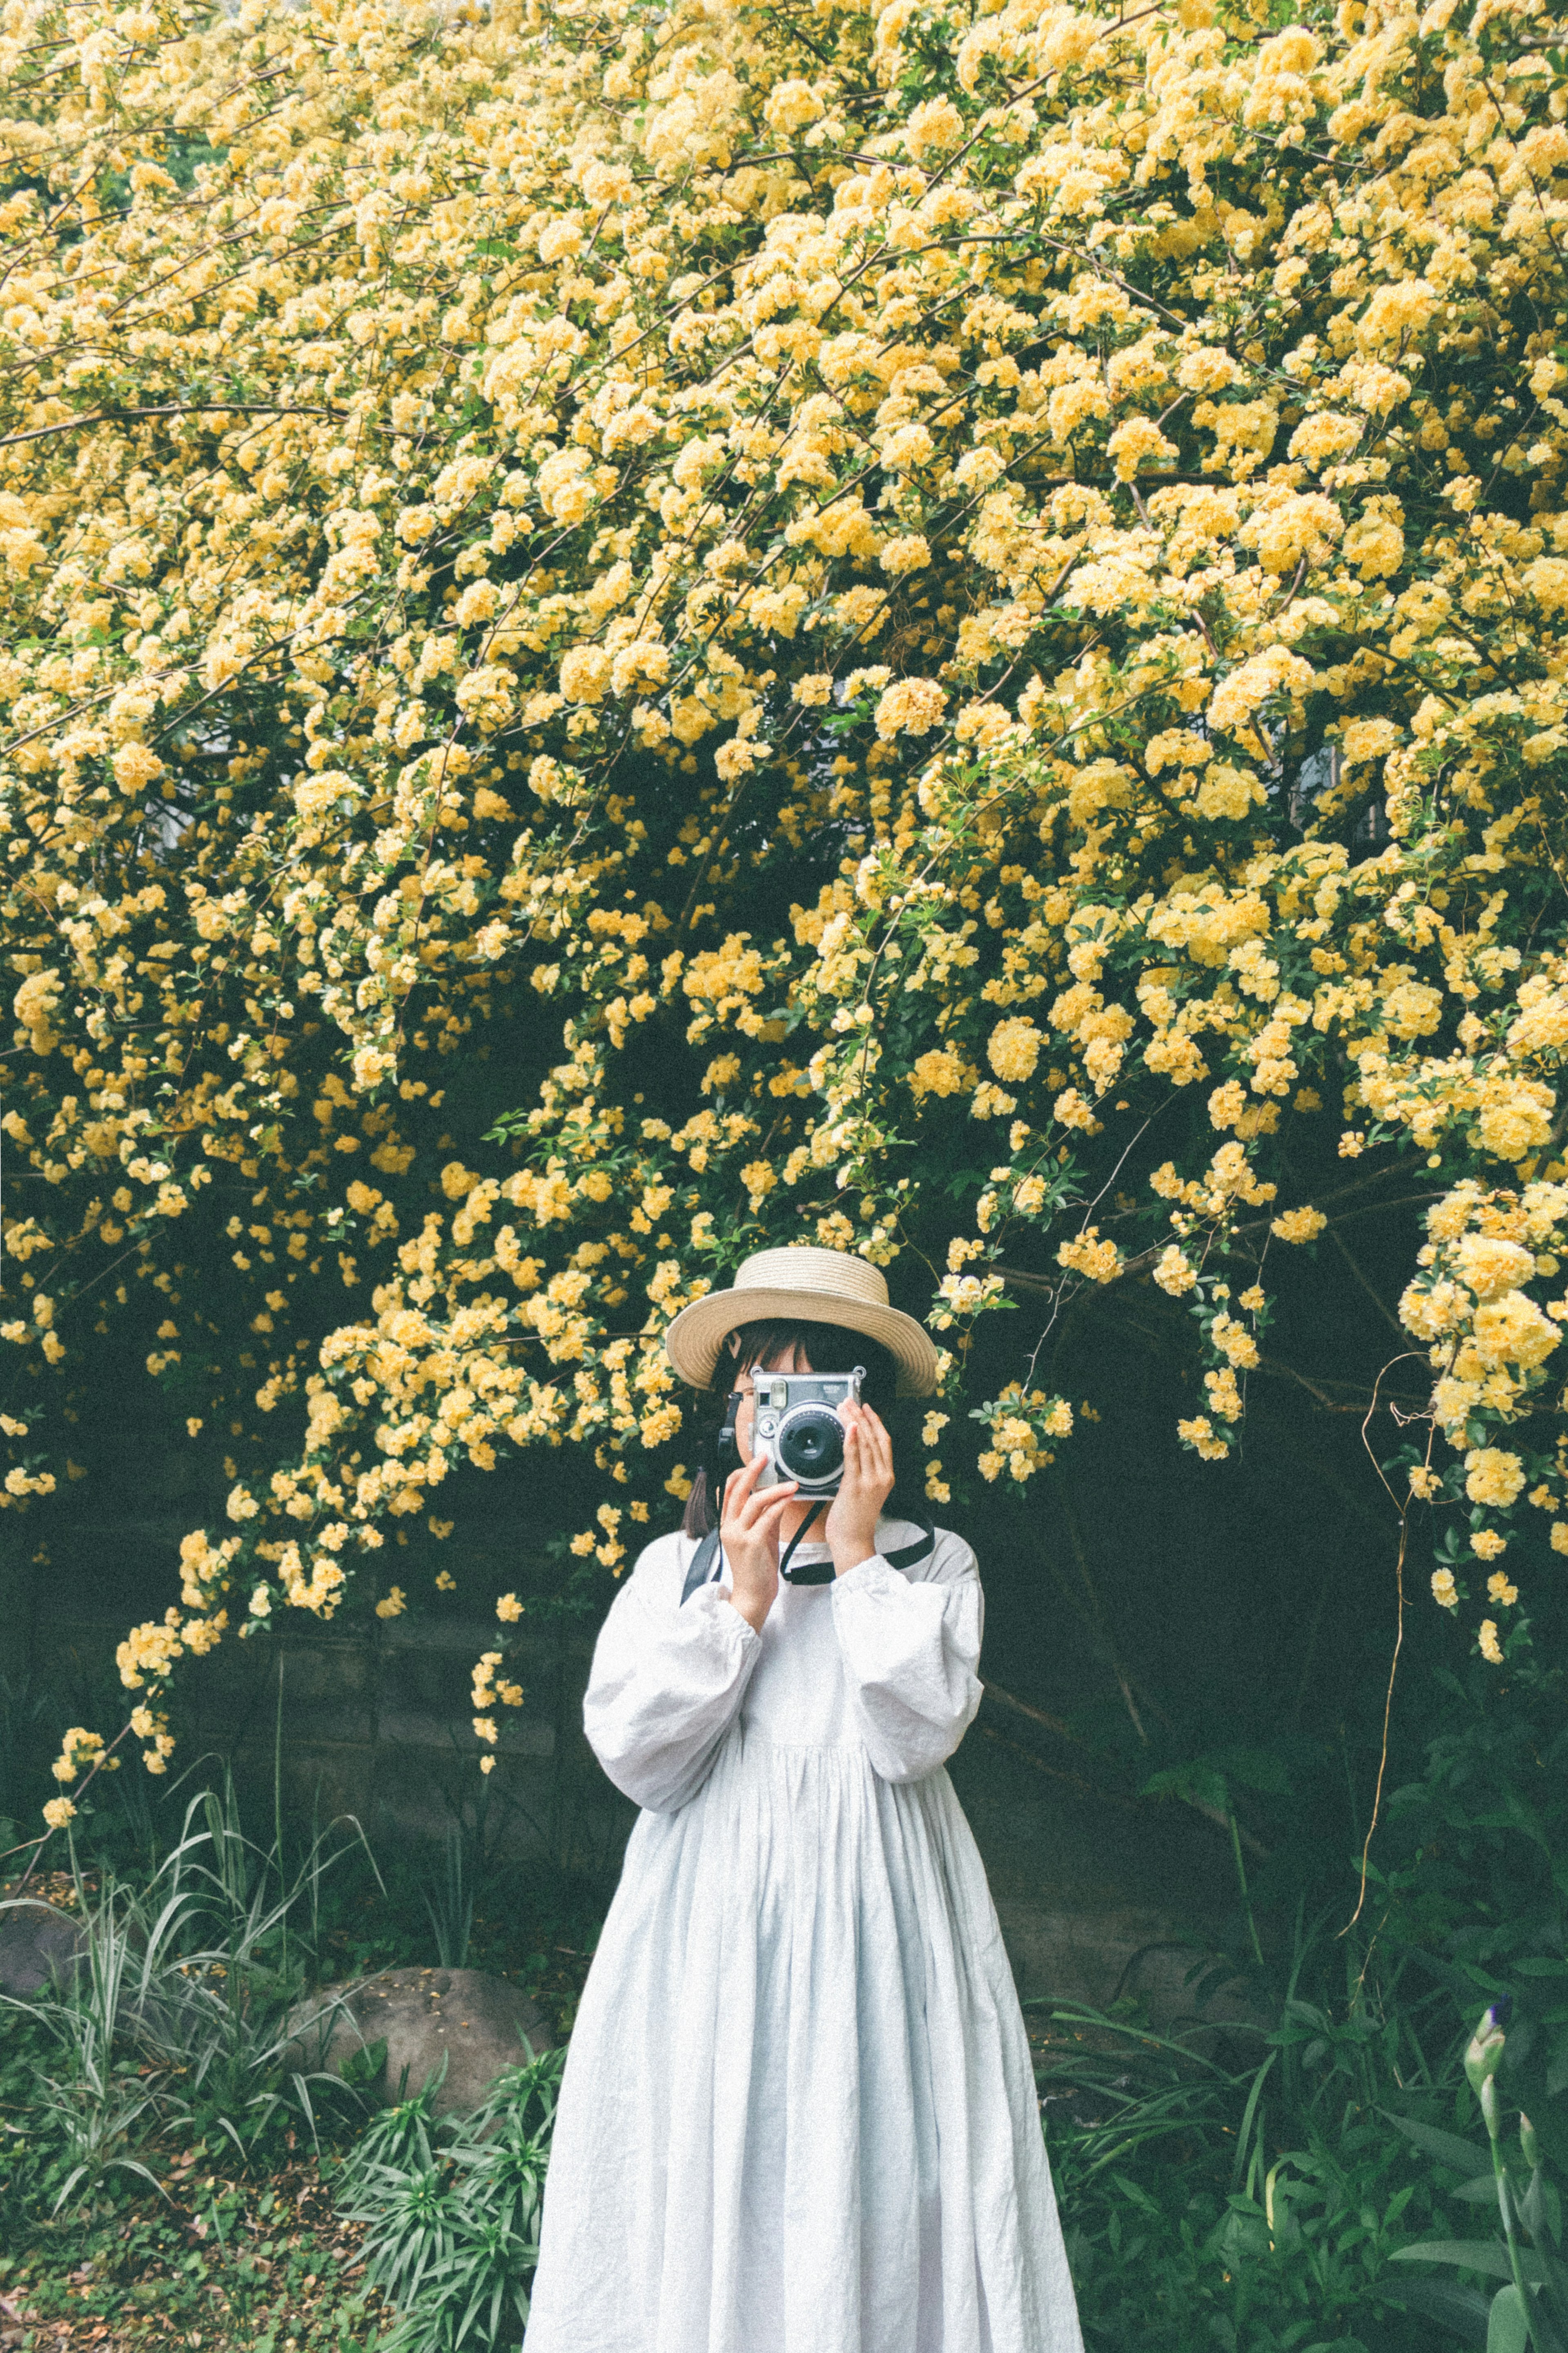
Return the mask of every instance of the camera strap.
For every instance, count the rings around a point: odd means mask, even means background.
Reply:
[[[791,1540],[780,1561],[780,1576],[783,1580],[803,1585],[813,1585],[829,1582],[836,1573],[832,1562],[803,1564],[800,1568],[792,1571],[790,1564],[797,1548],[825,1508],[825,1499],[819,1499],[814,1504]]]
[[[681,1606],[698,1590],[721,1574],[722,1566],[720,1532],[715,1528],[700,1541],[688,1570],[681,1597]],[[819,1502],[792,1541],[781,1565],[781,1575],[795,1585],[830,1583],[837,1573],[832,1562],[805,1564],[792,1574],[788,1568],[789,1558],[823,1504]],[[919,1543],[883,1554],[890,1566],[900,1571],[916,1566],[934,1553],[934,1525],[922,1514],[913,1521],[922,1533]]]

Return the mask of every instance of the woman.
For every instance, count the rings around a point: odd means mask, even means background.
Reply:
[[[983,1604],[973,1554],[960,1537],[888,1514],[895,1472],[884,1413],[895,1392],[930,1394],[937,1370],[930,1336],[888,1303],[885,1279],[864,1261],[829,1250],[785,1248],[744,1261],[734,1284],[684,1309],[667,1336],[675,1370],[703,1390],[722,1363],[739,1467],[723,1482],[720,1548],[701,1544],[710,1510],[706,1477],[694,1487],[684,1530],[650,1545],[612,1607],[597,1642],[584,1713],[588,1737],[614,1782],[642,1807],[584,1992],[562,2087],[526,2353],[1078,2353],[1081,2341],[1042,2139],[1026,2037],[980,1857],[942,1766],[975,1715]],[[843,1476],[824,1521],[752,1444],[753,1372],[847,1372],[864,1365],[863,1403],[843,1405]]]

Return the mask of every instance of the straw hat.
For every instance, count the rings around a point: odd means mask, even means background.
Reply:
[[[716,1291],[685,1307],[674,1319],[666,1335],[667,1354],[679,1377],[700,1389],[710,1387],[723,1340],[731,1332],[752,1322],[789,1319],[832,1324],[866,1335],[889,1351],[899,1368],[898,1391],[902,1396],[931,1394],[937,1383],[937,1351],[930,1335],[912,1317],[890,1306],[883,1272],[858,1256],[818,1247],[793,1246],[756,1252],[737,1268],[732,1288]]]

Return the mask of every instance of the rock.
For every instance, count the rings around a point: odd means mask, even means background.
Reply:
[[[543,2014],[521,1989],[482,1971],[437,1968],[396,1969],[325,1989],[296,2008],[289,2021],[292,2039],[284,2056],[289,2066],[341,2073],[346,2061],[384,2041],[387,2052],[383,2070],[363,2087],[384,2105],[418,2093],[446,2058],[447,2070],[434,2100],[435,2113],[468,2112],[478,2105],[500,2073],[527,2060],[524,2035],[537,2055],[554,2042]]]
[[[68,1983],[88,1941],[82,1925],[69,1914],[40,1899],[24,1898],[0,1902],[0,1992],[26,2000],[53,1984]]]

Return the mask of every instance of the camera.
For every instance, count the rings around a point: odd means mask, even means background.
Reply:
[[[753,1374],[753,1450],[772,1466],[759,1482],[766,1486],[783,1479],[795,1482],[802,1497],[825,1498],[837,1493],[843,1473],[845,1430],[836,1409],[847,1401],[858,1403],[867,1368],[858,1366],[847,1374],[796,1373],[759,1370]]]

